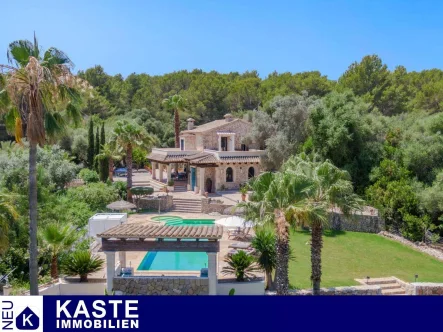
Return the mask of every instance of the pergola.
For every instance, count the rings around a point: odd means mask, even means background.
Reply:
[[[107,289],[110,293],[113,288],[113,278],[115,274],[115,253],[119,251],[119,259],[121,268],[126,267],[126,251],[153,251],[206,252],[208,256],[208,265],[209,295],[216,295],[217,279],[217,255],[220,250],[220,245],[219,241],[222,237],[223,233],[223,227],[218,225],[210,226],[174,226],[143,224],[122,224],[105,231],[97,236],[101,238],[102,246],[101,250],[105,253],[107,267],[106,271],[107,283]],[[195,239],[195,241],[181,241],[184,239]]]

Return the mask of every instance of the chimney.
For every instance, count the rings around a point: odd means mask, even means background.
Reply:
[[[228,113],[229,114],[224,115],[224,118],[226,122],[231,122],[233,120],[233,116],[232,115]]]
[[[195,120],[191,118],[190,118],[188,119],[187,120],[187,128],[188,130],[192,130],[194,128],[194,124]]]

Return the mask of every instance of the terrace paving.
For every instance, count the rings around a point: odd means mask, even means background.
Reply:
[[[220,219],[227,216],[222,215],[216,216],[200,213],[190,213],[168,212],[166,213],[147,213],[133,214],[128,216],[128,224],[153,224],[157,225],[160,223],[150,219],[157,216],[178,216],[187,219]],[[147,252],[126,252],[126,258],[127,266],[134,267],[134,275],[163,276],[179,276],[199,276],[201,272],[197,271],[137,271],[137,269]],[[226,230],[220,240],[220,251],[218,255],[218,279],[233,279],[232,275],[225,276],[221,274],[222,268],[228,264],[224,260],[230,250],[229,245],[236,242],[249,242],[247,241],[233,238],[228,239],[228,233]],[[106,265],[103,269],[91,275],[90,278],[106,278]],[[105,259],[105,255],[102,251],[97,253],[101,258]],[[256,273],[256,277],[264,277],[264,274],[260,273]],[[251,239],[253,235],[253,231],[250,232],[248,241]],[[116,255],[116,263],[118,260],[118,255]]]

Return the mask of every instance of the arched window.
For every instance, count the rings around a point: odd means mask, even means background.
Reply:
[[[226,182],[233,182],[233,169],[230,167],[229,166],[226,170]]]
[[[249,179],[255,176],[255,171],[254,167],[250,167],[248,170],[248,179]]]

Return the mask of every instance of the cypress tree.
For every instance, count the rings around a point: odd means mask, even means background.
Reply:
[[[97,173],[99,173],[99,162],[95,158],[100,152],[100,140],[99,127],[97,127],[96,131],[95,142],[95,146],[94,157],[95,161],[94,166],[96,167],[94,167]]]
[[[109,164],[107,159],[104,159],[100,160],[100,177],[101,181],[106,182],[107,178],[108,180],[109,170]],[[103,123],[101,129],[100,142],[101,144],[100,149],[101,151],[101,147],[105,144],[105,132],[104,123]]]
[[[94,144],[94,134],[93,121],[91,120],[89,124],[88,143],[87,159],[88,167],[91,169],[93,169],[94,165],[94,157],[95,153]]]

